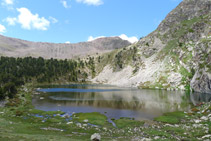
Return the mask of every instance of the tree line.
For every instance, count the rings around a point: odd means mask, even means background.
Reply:
[[[0,57],[0,100],[5,98],[6,97],[12,98],[16,95],[17,91],[17,87],[23,85],[28,82],[36,81],[40,83],[45,82],[50,82],[58,80],[61,77],[65,77],[68,81],[75,82],[79,81],[79,77],[83,79],[84,82],[88,75],[86,72],[82,72],[81,69],[85,67],[85,63],[82,61],[69,60],[45,59],[41,57],[37,58],[27,57],[23,58],[3,57],[4,56]]]

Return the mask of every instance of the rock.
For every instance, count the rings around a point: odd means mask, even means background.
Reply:
[[[46,128],[40,128],[43,130],[48,130],[55,131],[59,131],[63,132],[65,130],[56,128],[48,127]]]
[[[70,115],[68,114],[66,114],[62,117],[66,118],[70,118]]]
[[[40,100],[43,100],[44,98],[45,97],[40,97]]]
[[[190,83],[192,89],[197,92],[207,93],[211,93],[211,74],[208,72],[203,71],[202,73],[198,71],[197,71],[194,76]]]
[[[204,117],[199,118],[202,120],[208,120],[208,117],[202,116]]]
[[[70,124],[73,124],[73,122],[67,122],[68,126]]]
[[[197,119],[193,121],[196,123],[200,123],[201,121],[202,120],[197,120]]]
[[[80,129],[82,127],[81,123],[77,123],[76,126],[78,126]]]
[[[154,139],[157,140],[161,137],[158,136],[155,136]]]
[[[211,135],[206,135],[202,137],[202,139],[207,138],[211,138]]]
[[[153,139],[148,138],[144,138],[139,141],[151,141]]]
[[[87,124],[83,124],[83,127],[87,127],[88,125]]]
[[[91,140],[94,141],[100,141],[101,139],[101,137],[99,133],[95,133],[91,136]]]
[[[87,123],[87,122],[90,120],[86,119],[83,121]]]

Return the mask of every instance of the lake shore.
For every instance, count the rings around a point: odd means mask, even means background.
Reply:
[[[113,120],[117,127],[115,127],[107,121],[107,119],[104,115],[97,113],[78,114],[74,114],[70,117],[63,112],[59,111],[49,112],[42,111],[34,109],[31,102],[31,97],[34,92],[34,88],[30,85],[27,85],[19,90],[18,95],[7,103],[5,107],[0,107],[0,140],[70,140],[90,140],[91,135],[98,132],[101,136],[102,140],[207,140],[211,139],[211,103],[202,103],[192,108],[190,112],[179,112],[167,113],[162,116],[156,118],[152,121],[138,121],[128,118],[122,118],[117,120]]]

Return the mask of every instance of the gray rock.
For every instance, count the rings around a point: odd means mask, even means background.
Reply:
[[[204,72],[203,70],[202,74],[198,71],[197,71],[194,76],[193,79],[192,79],[190,84],[192,89],[197,92],[207,93],[211,93],[211,74],[207,72]]]
[[[94,141],[100,141],[101,139],[101,137],[99,133],[95,133],[91,136],[91,140]]]

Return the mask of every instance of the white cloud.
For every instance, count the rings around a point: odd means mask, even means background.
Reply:
[[[122,33],[119,37],[124,40],[126,40],[130,42],[131,43],[133,43],[138,42],[138,38],[134,36],[130,37],[126,36],[128,35],[123,34]]]
[[[138,38],[134,36],[130,37],[126,36],[128,35],[122,34],[119,36],[117,37],[119,37],[123,40],[126,40],[130,42],[130,43],[134,43],[138,42]],[[100,38],[104,38],[106,36],[99,36],[97,37],[89,36],[87,41],[93,41]],[[115,37],[117,36],[112,36]]]
[[[89,36],[87,41],[93,41],[100,38],[104,38],[106,36],[99,36],[97,37]]]
[[[5,26],[4,26],[0,24],[0,33],[5,33],[6,31],[6,30]]]
[[[2,0],[2,5],[13,5],[14,4],[14,0]]]
[[[70,41],[66,41],[65,44],[70,44]]]
[[[52,23],[57,23],[59,21],[55,18],[50,16],[49,19],[49,21],[50,19]]]
[[[3,21],[5,21],[9,24],[8,25],[14,26],[16,24],[17,18],[12,17],[14,18],[8,17]]]
[[[103,3],[103,1],[101,0],[76,0],[76,2],[83,3],[89,5],[95,5],[96,6],[104,4]]]
[[[69,6],[66,0],[60,0],[61,4],[62,2],[63,7],[67,9],[67,8],[71,8],[70,4]]]
[[[0,0],[2,1],[1,4],[2,6],[7,8],[9,10],[14,10],[13,6],[14,4],[14,0]]]
[[[30,10],[26,8],[18,8],[17,10],[19,13],[18,17],[8,17],[4,20],[10,25],[15,25],[17,23],[21,24],[21,27],[28,30],[34,29],[41,30],[47,30],[50,24],[50,21],[49,21],[43,17],[39,17],[39,15],[37,14],[32,14]]]
[[[22,28],[30,30],[32,28],[40,30],[47,30],[47,29],[50,24],[50,22],[46,19],[43,17],[40,18],[38,14],[32,14],[30,10],[26,8],[20,8],[16,10],[20,13],[17,20],[19,24],[20,23],[22,27]]]

